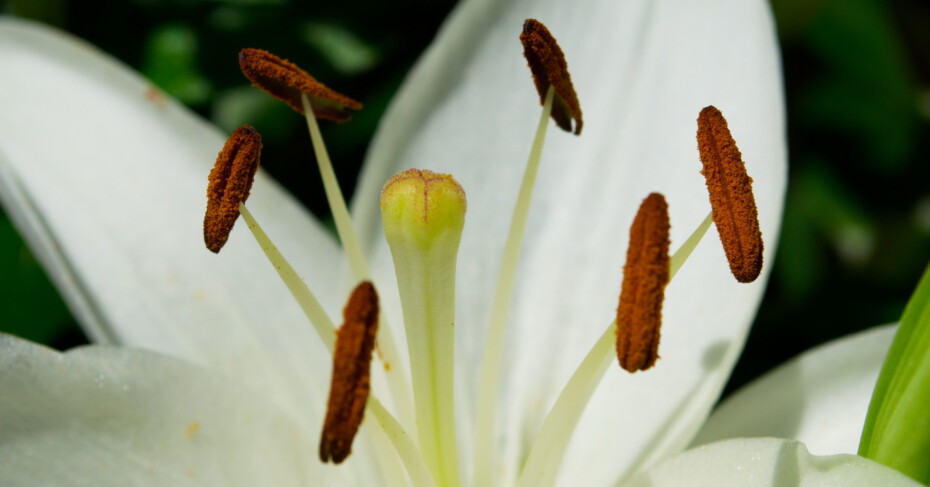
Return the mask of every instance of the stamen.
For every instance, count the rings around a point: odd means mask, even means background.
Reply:
[[[616,349],[617,321],[613,321],[602,333],[564,387],[544,421],[539,433],[534,440],[517,482],[517,487],[545,487],[553,485],[568,444],[584,410],[607,370]],[[711,221],[707,217],[669,260],[669,282],[676,273],[705,233]]]
[[[572,119],[575,123],[574,134],[580,135],[583,124],[581,108],[567,68],[567,63],[563,53],[556,40],[542,23],[534,19],[527,19],[524,24],[520,39],[524,47],[524,54],[533,75],[534,82],[540,97],[540,104],[544,104],[545,98],[550,85],[554,87],[556,95],[556,99],[551,112],[552,118],[560,128],[566,131],[572,131]]]
[[[375,451],[382,465],[390,465],[394,458],[399,458],[416,487],[432,487],[433,483],[425,463],[412,439],[395,418],[383,406],[375,396],[370,394],[366,411],[374,416],[382,430],[372,429],[372,440],[376,443]],[[331,320],[308,287],[258,224],[245,205],[240,205],[240,211],[258,243],[314,327],[327,349],[334,354],[336,332]],[[401,485],[403,481],[394,476],[389,479],[391,485]],[[386,446],[391,445],[397,453],[396,457]]]
[[[260,135],[252,126],[244,125],[231,134],[218,155],[215,164],[208,177],[209,181],[207,189],[207,207],[204,220],[204,240],[207,248],[217,254],[225,244],[234,225],[239,216],[239,205],[248,198],[254,176],[260,163],[262,144]]]
[[[309,96],[305,94],[300,97],[305,112],[304,117],[307,124],[319,171],[338,235],[355,278],[359,280],[367,280],[371,278],[371,273],[344,197],[338,183],[331,159],[328,154]],[[378,342],[384,364],[391,364],[391,367],[385,367],[389,387],[396,410],[406,425],[413,431],[417,427],[411,402],[411,388],[407,381],[406,371],[393,335],[385,317],[379,333]]]
[[[371,282],[366,281],[359,284],[353,292],[343,312],[344,321],[337,334],[335,351],[333,355],[333,372],[327,412],[320,444],[320,457],[323,462],[332,461],[337,464],[342,462],[350,454],[353,441],[363,417],[370,390],[370,366],[378,325],[378,296]]]
[[[341,122],[349,121],[350,115],[346,109],[358,110],[362,108],[362,104],[330,89],[291,62],[281,59],[266,51],[255,49],[243,49],[240,53],[240,65],[244,74],[258,87],[286,103],[304,116],[307,122],[324,188],[338,233],[354,276],[358,281],[371,279],[370,271],[350,217],[346,203],[339,186],[316,120],[320,118]],[[412,406],[410,402],[410,388],[399,352],[389,325],[380,327],[379,343],[384,356],[384,363],[393,365],[387,372],[389,388],[397,410],[408,428],[415,428]]]
[[[661,311],[665,288],[669,280],[669,225],[668,208],[664,197],[658,193],[652,193],[643,201],[631,227],[622,287],[617,313],[616,350],[621,367],[631,373],[651,368],[657,360],[661,320]]]
[[[327,87],[299,67],[266,51],[258,49],[243,49],[239,54],[239,61],[242,72],[253,84],[275,97],[285,102],[293,109],[302,115],[305,113],[301,100],[301,94],[307,94],[316,117],[338,122],[347,122],[351,117],[349,110],[358,110],[362,108],[361,103]]]
[[[748,175],[740,153],[731,135],[724,117],[720,111],[711,105],[701,110],[698,120],[697,140],[703,167],[702,173],[706,179],[714,220],[732,272],[737,281],[745,283],[754,281],[761,272],[763,256],[763,245],[758,219],[758,214],[752,190],[752,180]]]

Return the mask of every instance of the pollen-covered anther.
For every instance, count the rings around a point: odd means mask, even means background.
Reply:
[[[555,96],[552,109],[551,116],[559,127],[568,132],[572,132],[572,121],[574,121],[574,132],[577,136],[581,132],[583,124],[582,113],[576,92],[571,80],[564,55],[556,40],[542,23],[534,19],[527,19],[524,23],[520,39],[524,49],[524,54],[532,73],[534,82],[540,97],[540,103],[543,104],[550,85],[554,88]]]
[[[240,67],[243,73],[254,85],[286,103],[301,115],[305,114],[301,99],[302,94],[306,94],[316,117],[337,122],[347,122],[351,117],[349,110],[360,110],[363,105],[359,102],[327,87],[293,63],[264,50],[248,48],[239,52]]]
[[[763,244],[752,187],[752,180],[748,175],[739,150],[728,128],[727,121],[719,110],[711,105],[701,110],[698,120],[697,142],[703,167],[701,172],[705,177],[710,199],[713,218],[732,272],[737,281],[745,283],[754,281],[760,274],[763,261]]]
[[[616,320],[616,347],[618,359],[621,367],[631,373],[651,368],[658,358],[658,347],[660,338],[661,314],[665,288],[670,278],[669,235],[670,226],[667,205],[664,197],[658,193],[652,193],[642,203],[630,229],[630,236]]]
[[[327,410],[321,438],[319,454],[323,462],[332,462],[338,464],[345,460],[351,452],[351,446],[363,418],[370,390],[370,367],[377,334],[379,308],[377,292],[371,282],[363,281],[353,291],[343,311],[344,321],[338,331],[333,358],[333,372]]]
[[[214,166],[209,175],[209,181],[207,189],[207,207],[204,220],[204,240],[207,248],[217,254],[225,244],[234,225],[239,216],[239,205],[247,200],[260,161],[262,142],[260,134],[251,126],[244,125],[233,132],[218,155]]]

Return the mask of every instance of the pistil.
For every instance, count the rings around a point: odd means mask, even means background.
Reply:
[[[420,449],[438,485],[455,487],[460,484],[455,423],[454,354],[455,294],[456,261],[466,208],[464,191],[451,176],[412,169],[394,176],[385,184],[381,197],[381,209],[385,235],[392,254],[400,295],[410,359]]]

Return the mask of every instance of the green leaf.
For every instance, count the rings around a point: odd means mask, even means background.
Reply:
[[[896,469],[923,483],[930,482],[930,388],[930,267],[928,267],[904,311],[900,326],[880,374],[870,405],[859,448],[860,455]]]

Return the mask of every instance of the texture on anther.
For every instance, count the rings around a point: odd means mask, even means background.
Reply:
[[[621,367],[631,373],[651,368],[659,357],[658,353],[664,292],[670,276],[669,233],[670,228],[667,203],[660,193],[652,193],[642,203],[630,229],[630,236],[616,320],[617,329],[616,351]]]
[[[301,98],[302,93],[307,96],[314,114],[318,118],[339,122],[348,121],[351,117],[350,110],[358,110],[362,108],[361,103],[327,87],[293,63],[264,50],[247,48],[239,52],[240,67],[244,75],[257,87],[285,102],[293,109],[301,114],[305,114]]]
[[[333,372],[327,410],[320,443],[319,454],[323,462],[331,461],[337,464],[345,460],[351,452],[352,444],[363,418],[370,390],[370,366],[377,334],[379,309],[378,296],[373,285],[367,281],[363,281],[353,291],[343,311],[344,321],[338,331],[333,358]]]
[[[204,220],[204,240],[208,249],[217,254],[224,245],[239,215],[239,205],[247,200],[260,161],[262,142],[260,134],[251,126],[243,125],[230,136],[219,153],[214,166],[208,177],[207,198],[207,207]]]
[[[583,124],[582,113],[576,92],[572,83],[563,51],[544,24],[534,19],[526,19],[520,38],[529,67],[540,98],[540,104],[544,103],[550,84],[554,89],[555,95],[552,108],[551,117],[561,129],[571,132],[574,120],[574,134],[580,135]]]
[[[720,111],[711,105],[701,110],[698,120],[697,142],[703,167],[701,172],[704,176],[709,193],[714,223],[717,228],[731,271],[738,282],[746,283],[754,281],[760,275],[763,259],[763,244],[752,187],[752,180],[748,175],[739,150],[728,128],[727,122]]]

